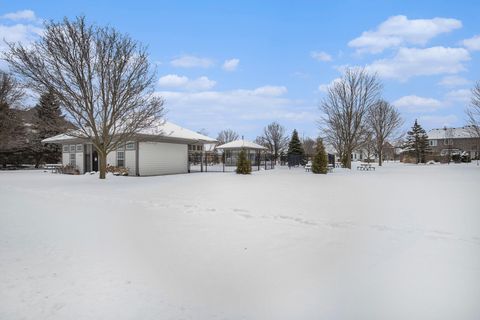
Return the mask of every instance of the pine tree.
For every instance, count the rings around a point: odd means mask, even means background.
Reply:
[[[328,157],[324,147],[323,142],[321,138],[317,138],[316,149],[316,153],[313,159],[312,166],[312,172],[316,174],[326,174],[328,170]]]
[[[245,149],[242,149],[239,154],[237,162],[237,166],[236,173],[239,174],[250,174],[251,172],[251,164],[247,157],[247,153],[246,153]]]
[[[47,92],[42,94],[38,103],[35,108],[36,110],[36,114],[34,122],[34,131],[32,132],[31,145],[31,151],[34,155],[36,167],[43,161],[52,162],[57,162],[61,157],[61,150],[59,145],[55,144],[42,144],[41,141],[46,138],[54,136],[65,131],[65,124],[66,122],[62,114],[59,103],[55,96],[52,92]]]
[[[7,163],[16,163],[22,160],[18,153],[25,149],[26,141],[26,134],[24,125],[17,113],[5,102],[0,102],[0,161],[3,167],[6,167]]]
[[[305,153],[301,142],[298,136],[298,132],[294,128],[291,139],[289,143],[287,154],[288,156],[289,166],[296,165],[303,163],[305,155]]]
[[[402,148],[406,151],[413,154],[416,160],[416,163],[426,163],[426,154],[429,150],[428,137],[425,130],[418,123],[416,119],[414,123],[411,130],[407,132],[407,137],[405,142]]]

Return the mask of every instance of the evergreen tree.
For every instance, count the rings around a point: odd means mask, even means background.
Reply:
[[[289,143],[287,154],[288,156],[289,166],[296,165],[303,163],[305,155],[305,153],[301,142],[298,136],[298,132],[294,128],[291,139]]]
[[[317,138],[316,149],[316,153],[313,159],[312,166],[312,172],[316,174],[326,174],[328,170],[328,157],[324,147],[323,142],[321,138]]]
[[[26,143],[26,133],[24,124],[14,109],[10,108],[9,104],[0,101],[0,161],[3,167],[6,167],[7,163],[13,164],[21,162],[22,158],[20,153],[25,149]]]
[[[247,154],[245,150],[246,149],[242,149],[239,154],[237,162],[237,166],[236,173],[239,174],[250,174],[251,172],[251,164],[248,158],[247,159]]]
[[[31,151],[34,155],[36,168],[42,161],[51,162],[58,162],[61,157],[61,150],[59,145],[55,144],[41,144],[42,140],[59,134],[65,131],[66,127],[65,128],[66,121],[63,116],[61,110],[60,105],[54,94],[50,91],[41,95],[40,99],[35,108],[36,110],[36,115],[34,121],[34,131],[32,132],[31,145]]]
[[[407,132],[407,136],[406,141],[403,146],[404,150],[414,155],[417,164],[426,162],[426,154],[429,150],[428,137],[425,130],[418,123],[416,119],[414,123],[411,130]]]

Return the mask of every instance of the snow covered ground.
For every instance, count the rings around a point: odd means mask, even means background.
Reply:
[[[480,319],[480,168],[474,164],[421,166],[397,164],[388,164],[374,172],[338,170],[326,176],[309,174],[300,169],[281,168],[240,176],[230,173],[203,173],[145,178],[109,176],[106,181],[100,181],[94,176],[67,176],[36,171],[0,172],[0,319],[363,319]]]

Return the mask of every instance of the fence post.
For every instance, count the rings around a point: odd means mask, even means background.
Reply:
[[[258,171],[260,171],[261,156],[261,151],[258,151]]]

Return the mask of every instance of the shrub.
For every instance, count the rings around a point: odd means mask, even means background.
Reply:
[[[328,170],[328,157],[324,147],[322,139],[318,138],[320,139],[317,139],[316,152],[312,164],[312,172],[316,174],[326,174]]]
[[[109,164],[108,164],[106,168],[106,172],[110,172],[114,174],[114,175],[118,175],[127,176],[128,174],[128,168],[123,167],[119,167],[113,166]]]
[[[237,166],[236,173],[239,174],[250,174],[251,172],[251,164],[247,157],[247,154],[245,150],[243,149],[242,149],[239,154],[239,156],[237,162]]]

